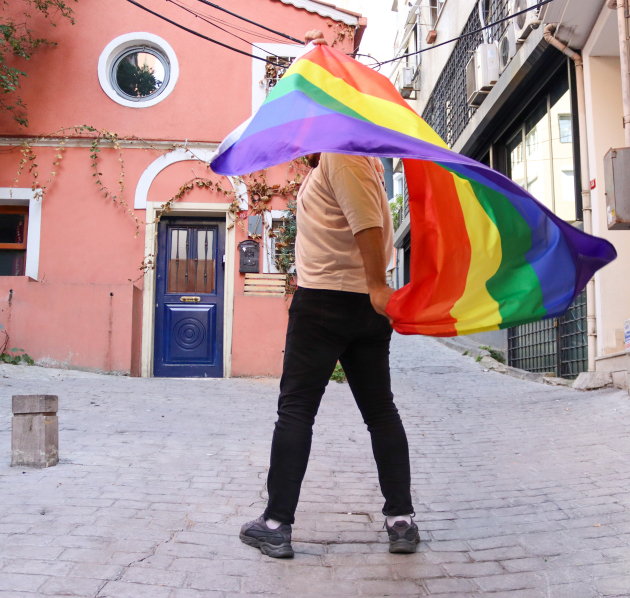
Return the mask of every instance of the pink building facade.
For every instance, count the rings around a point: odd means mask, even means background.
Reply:
[[[273,240],[265,233],[282,219],[288,198],[274,195],[260,221],[266,222],[261,234],[251,195],[241,181],[215,175],[205,163],[220,141],[259,107],[267,93],[266,63],[203,40],[122,0],[77,3],[75,26],[64,22],[52,30],[44,20],[33,19],[34,30],[59,44],[39,50],[28,64],[20,93],[28,108],[29,128],[23,129],[4,114],[0,134],[0,347],[9,338],[7,347],[24,349],[38,364],[141,376],[276,376],[281,372],[289,299],[266,289],[279,288],[278,278],[260,276],[276,273]],[[367,23],[360,16],[314,0],[232,0],[228,9],[299,39],[307,30],[320,29],[345,52],[353,52]],[[261,58],[296,56],[301,46],[197,2],[193,8],[216,25],[216,17],[248,31],[233,31],[259,47],[238,40],[173,4],[148,0],[143,5],[182,25]],[[242,273],[243,243],[250,229],[259,248],[258,275]],[[117,135],[118,141],[100,141],[96,169],[92,168],[94,131],[71,129],[82,124]],[[284,185],[296,175],[285,164],[267,172],[268,184]],[[193,183],[155,224],[164,203],[173,198],[188,181]],[[24,156],[27,160],[20,176],[16,175]]]

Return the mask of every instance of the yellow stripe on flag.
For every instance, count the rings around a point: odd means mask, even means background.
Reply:
[[[448,148],[446,144],[428,124],[415,113],[408,109],[392,102],[363,93],[339,78],[333,76],[325,69],[307,59],[301,59],[292,66],[285,78],[297,74],[302,76],[311,83],[335,99],[347,106],[374,124],[402,133],[441,147]]]
[[[471,258],[464,293],[451,309],[451,315],[457,319],[455,327],[459,334],[470,334],[479,329],[490,330],[498,330],[502,319],[497,301],[488,292],[486,283],[498,270],[502,260],[501,237],[498,228],[482,207],[475,195],[469,181],[463,179],[451,172],[462,209],[471,247]]]

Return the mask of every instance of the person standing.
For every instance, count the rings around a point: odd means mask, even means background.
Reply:
[[[261,517],[242,526],[239,539],[271,557],[292,557],[291,531],[311,448],[312,428],[325,388],[338,361],[342,366],[355,399],[369,431],[381,489],[385,499],[383,510],[392,553],[414,553],[419,541],[418,529],[412,518],[414,513],[411,498],[409,452],[405,431],[393,399],[390,380],[389,351],[392,328],[385,309],[393,291],[386,283],[386,270],[393,248],[393,224],[383,181],[383,166],[378,158],[322,153],[307,156],[312,169],[304,180],[297,198],[296,266],[299,285],[291,302],[277,416],[273,437],[267,487],[269,495],[268,506]],[[305,35],[305,43],[325,44],[322,31],[312,31]]]

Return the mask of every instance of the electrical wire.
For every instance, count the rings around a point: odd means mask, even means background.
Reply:
[[[435,49],[439,47],[459,40],[469,36],[477,34],[502,22],[510,20],[515,17],[541,7],[553,1],[554,0],[543,0],[537,4],[512,14],[509,16],[495,21],[485,26],[478,29],[429,47],[385,61],[375,63],[368,65],[372,68],[407,58],[407,57],[423,53],[427,51]]]
[[[134,0],[126,0],[130,3],[171,24],[196,36],[221,46],[243,55],[262,61],[266,63],[276,64],[266,59],[238,49],[213,39],[173,21],[156,12],[140,4]]]
[[[285,42],[280,40],[276,37],[273,37],[268,34],[254,31],[251,29],[247,29],[240,26],[217,17],[211,16],[209,14],[192,9],[187,5],[183,5],[194,14],[205,20],[225,26],[243,33],[250,34],[269,41],[277,43],[283,43]]]
[[[274,30],[256,22],[230,11],[222,7],[207,0],[198,0],[198,1],[229,14],[242,20],[280,36],[303,45],[304,45],[304,42],[288,35]]]
[[[271,55],[278,59],[280,59],[284,61],[283,57],[277,55],[270,51],[265,50],[254,43],[231,32],[208,19],[202,14],[198,13],[192,9],[189,8],[184,5],[180,4],[175,0],[167,0],[165,1],[170,2],[189,13],[228,34],[231,35],[244,42],[251,45],[259,50],[264,52],[269,55]]]

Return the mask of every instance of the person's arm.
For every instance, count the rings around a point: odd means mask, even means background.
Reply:
[[[385,252],[383,238],[383,230],[380,226],[362,230],[354,235],[364,263],[369,295],[372,304],[377,313],[386,317],[392,322],[385,309],[394,290],[386,284],[386,269],[390,259]]]

